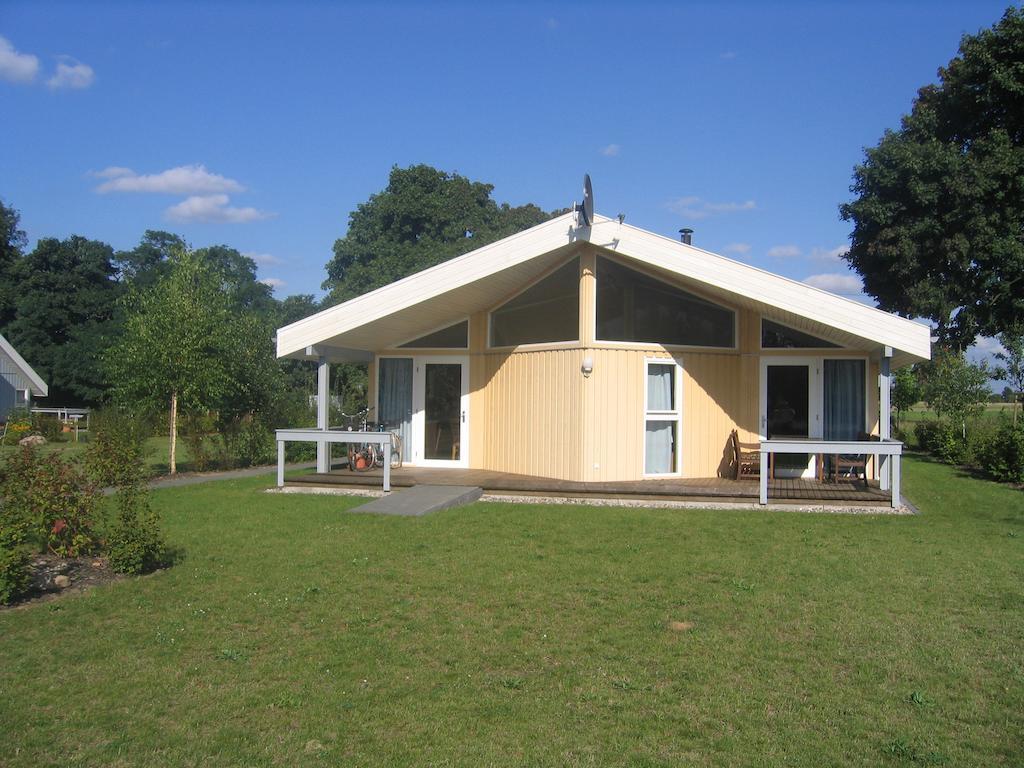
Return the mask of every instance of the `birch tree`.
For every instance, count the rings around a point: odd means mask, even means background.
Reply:
[[[167,409],[169,429],[169,468],[171,475],[177,472],[176,451],[179,414],[213,409],[230,387],[228,359],[235,347],[233,333],[236,324],[230,309],[230,300],[215,270],[197,254],[185,248],[178,248],[171,257],[166,273],[148,288],[131,292],[124,299],[125,325],[122,337],[107,353],[105,360],[113,386],[114,400],[128,406]]]

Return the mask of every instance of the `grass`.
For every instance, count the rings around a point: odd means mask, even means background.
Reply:
[[[791,512],[686,511],[481,503],[419,519],[343,514],[354,498],[264,495],[269,478],[222,482],[153,492],[180,562],[167,571],[57,601],[0,613],[0,761],[7,766],[539,765],[728,766],[1020,765],[1024,735],[1024,492],[960,476],[948,466],[907,458],[906,491],[924,512],[916,517],[811,515]]]
[[[144,448],[146,466],[152,476],[166,474],[169,470],[169,439],[165,436],[147,437]],[[83,433],[79,442],[60,442],[52,441],[36,449],[44,453],[59,452],[66,458],[82,459],[88,447],[88,434]],[[184,440],[179,439],[176,448],[178,472],[192,471],[190,451]],[[0,464],[20,449],[18,445],[0,445]]]

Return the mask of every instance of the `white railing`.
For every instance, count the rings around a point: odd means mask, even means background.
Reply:
[[[861,455],[871,455],[882,459],[880,471],[884,479],[885,472],[889,473],[891,496],[891,507],[896,508],[901,506],[900,493],[902,442],[891,439],[885,439],[865,441],[840,441],[809,438],[774,438],[760,441],[760,504],[764,505],[768,504],[769,456],[774,454]]]
[[[390,476],[391,478],[390,453],[389,449],[393,435],[389,432],[370,432],[330,429],[324,430],[313,428],[304,429],[284,429],[276,430],[276,436],[278,451],[277,476],[277,485],[281,488],[284,484],[285,447],[287,442],[313,442],[319,445],[327,445],[333,443],[370,444],[379,444],[387,446],[384,451],[385,459],[383,463],[383,489],[386,493],[391,491]]]

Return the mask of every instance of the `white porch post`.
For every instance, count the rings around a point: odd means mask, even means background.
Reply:
[[[886,346],[882,350],[880,361],[879,386],[879,431],[880,439],[886,440],[891,438],[891,387],[890,364],[893,351],[891,347]],[[878,456],[878,462],[879,482],[881,490],[887,490],[891,484],[889,474],[892,463],[888,456]]]
[[[768,473],[770,464],[769,461],[769,453],[762,448],[760,455],[759,494],[759,503],[765,506],[768,502]]]
[[[285,442],[279,439],[277,442],[277,487],[284,487],[285,446]]]
[[[329,362],[321,355],[318,359],[318,385],[317,408],[317,429],[325,431],[329,428]],[[325,473],[330,470],[330,444],[325,440],[317,441],[317,473]]]

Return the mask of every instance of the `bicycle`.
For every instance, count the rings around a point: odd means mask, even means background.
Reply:
[[[367,431],[390,432],[389,455],[390,466],[393,470],[402,467],[403,447],[401,437],[397,432],[388,430],[384,423],[370,423],[367,418],[372,408],[367,407],[355,414],[340,414],[348,420],[348,430],[353,431],[369,432]],[[385,460],[385,444],[377,443],[349,444],[348,455],[348,462],[349,470],[363,472],[378,468],[383,468]]]

